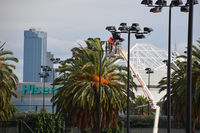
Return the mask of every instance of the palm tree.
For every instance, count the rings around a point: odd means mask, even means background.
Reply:
[[[118,124],[119,111],[125,111],[126,105],[126,98],[127,68],[114,63],[123,58],[121,57],[111,58],[107,59],[102,51],[102,47],[98,39],[94,39],[85,41],[88,47],[76,47],[71,50],[73,52],[73,56],[65,61],[62,66],[58,71],[61,73],[65,72],[67,76],[66,76],[64,80],[62,75],[54,81],[54,85],[61,85],[61,86],[52,101],[57,107],[57,112],[64,114],[65,118],[71,120],[73,124],[77,126],[82,132],[86,132],[90,125],[93,133],[97,133],[98,109],[98,105],[99,71],[100,67],[99,63],[100,57],[100,52],[102,52],[101,77],[101,124],[101,128],[116,128]],[[135,86],[131,76],[131,87]],[[131,93],[132,98],[134,98],[134,93]]]
[[[140,115],[147,115],[148,110],[144,109],[146,110],[142,109],[145,108],[140,106],[143,106],[148,105],[148,99],[145,97],[141,95],[138,95],[135,99],[135,103],[134,103],[137,109],[137,114]]]
[[[187,68],[187,62],[185,61],[178,61],[176,62],[177,66],[174,66],[174,70],[172,74],[171,81],[171,97],[173,113],[175,119],[183,123],[184,125],[186,122],[186,94],[187,84],[186,86],[187,80],[187,74],[186,76]],[[192,60],[192,102],[193,100],[192,107],[192,115],[193,133],[195,130],[195,126],[198,119],[200,125],[200,107],[199,103],[200,99],[200,39],[196,41],[199,43],[195,46],[196,45],[193,45],[192,54],[193,55]],[[160,88],[161,86],[160,92],[165,90],[166,88],[167,90],[167,80],[165,76],[159,83]],[[164,107],[166,110],[167,100],[167,96],[166,94],[163,98],[164,103]],[[187,56],[183,55],[178,58],[185,60],[186,60]]]
[[[16,95],[13,91],[17,89],[16,85],[18,81],[18,80],[17,76],[13,73],[13,69],[15,69],[15,66],[12,64],[10,64],[10,61],[18,62],[18,59],[14,57],[13,57],[9,55],[13,55],[13,53],[11,51],[5,50],[2,48],[5,43],[1,46],[0,47],[0,120],[8,120],[12,117],[13,113],[16,109],[12,103],[11,102],[11,97],[14,96],[16,97]]]

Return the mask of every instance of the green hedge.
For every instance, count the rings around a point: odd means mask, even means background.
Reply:
[[[133,128],[152,128],[154,125],[154,116],[147,116],[137,115],[133,115],[131,116],[130,117],[130,127]],[[161,128],[167,128],[168,120],[167,121],[167,116],[160,116],[159,121],[159,123],[158,127]],[[185,126],[181,123],[177,121],[172,117],[171,118],[171,127],[174,128],[185,128]],[[127,116],[123,115],[125,116],[120,116],[119,122],[119,126],[120,128],[124,126],[125,128],[126,126],[126,122]],[[199,124],[198,126],[198,122],[196,125],[196,129],[200,129]]]
[[[63,130],[68,131],[74,128],[70,121],[66,122],[64,122],[64,119],[60,118],[56,115],[53,115],[47,112],[43,113],[28,112],[30,113],[16,114],[15,116],[15,120],[16,120],[20,119],[24,121],[37,133],[49,133],[55,131],[58,133],[65,131]],[[130,127],[133,128],[152,128],[154,124],[154,116],[150,116],[135,115],[131,116],[130,117]],[[126,129],[126,115],[119,117],[119,122],[118,127],[114,132],[116,133],[120,133],[120,131],[124,130],[125,127]],[[167,128],[167,118],[166,116],[164,117],[160,117],[159,120],[159,128]],[[171,124],[172,128],[184,128],[184,126],[180,123],[179,123],[172,118],[171,120]],[[104,129],[103,128],[102,133],[107,133],[111,132],[113,133],[112,129],[111,128],[109,129]],[[43,121],[43,117],[44,119],[44,124]],[[52,125],[57,124],[54,126]]]
[[[55,131],[57,132],[55,133],[62,133],[65,129],[66,131],[69,130],[72,126],[72,125],[68,123],[68,124],[69,125],[65,124],[64,120],[57,115],[53,115],[45,111],[44,112],[44,113],[31,112],[27,113],[19,113],[15,114],[15,116],[14,120],[22,120],[26,122],[31,128],[32,129],[33,129],[35,133],[51,133]]]

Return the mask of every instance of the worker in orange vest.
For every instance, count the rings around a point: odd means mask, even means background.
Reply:
[[[110,54],[113,48],[114,41],[112,37],[110,37],[108,41],[108,46]]]

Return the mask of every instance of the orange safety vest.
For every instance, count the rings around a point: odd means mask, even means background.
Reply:
[[[113,44],[113,38],[111,36],[108,41],[110,44]]]

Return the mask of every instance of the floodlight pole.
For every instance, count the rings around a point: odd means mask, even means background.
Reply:
[[[188,29],[188,36],[187,57],[187,89],[186,93],[187,91],[187,95],[186,102],[187,100],[187,104],[186,108],[187,106],[186,113],[187,111],[186,124],[186,133],[192,133],[192,118],[191,120],[192,116],[192,45],[193,29],[193,8],[194,0],[189,0],[189,12]]]
[[[99,64],[100,62],[99,69],[99,94],[98,98],[99,96],[98,101],[99,105],[98,110],[98,133],[101,133],[101,53],[102,51],[101,50],[99,51],[100,53],[99,57],[100,55],[99,59],[100,58]]]
[[[146,69],[146,74],[148,74],[148,88],[150,91],[150,74],[154,72],[150,69],[152,68],[146,68],[145,71]],[[150,113],[150,105],[148,101],[148,116]]]
[[[167,132],[170,133],[171,133],[171,10],[174,5],[172,5],[172,2],[170,5],[160,6],[163,7],[168,7],[169,9],[169,20],[168,35],[168,54],[167,69],[167,104],[168,108],[167,115],[168,122],[167,126],[168,126]],[[150,5],[149,7],[155,7],[154,5]],[[175,6],[178,7],[180,6]]]
[[[126,23],[121,23],[119,28],[120,32],[117,31],[114,26],[109,26],[105,28],[112,33],[124,33],[128,34],[128,49],[127,70],[128,71],[127,74],[127,133],[129,133],[130,123],[129,110],[130,112],[130,103],[129,105],[130,101],[130,37],[131,33],[135,34],[137,40],[138,39],[143,39],[145,36],[142,34],[147,34],[153,31],[151,28],[146,27],[144,28],[144,32],[140,32],[139,33],[140,29],[138,29],[139,24],[135,23],[132,24],[132,26],[127,26]],[[139,35],[139,34],[143,36],[138,37],[137,35]]]
[[[53,81],[54,83],[55,77],[55,72],[54,67],[52,68],[53,74]],[[53,84],[53,98],[55,94],[54,93],[55,89],[55,85]],[[52,104],[52,114],[54,114],[54,104]]]
[[[43,78],[43,110],[42,108],[43,114],[43,131],[44,129],[44,115],[45,101],[45,78],[47,78],[49,76],[47,72],[48,71],[49,71],[51,70],[47,67],[49,66],[41,66],[42,70],[42,73],[39,73],[41,78]]]
[[[128,31],[128,58],[127,65],[128,69],[127,76],[128,80],[127,78],[127,133],[129,133],[130,121],[129,113],[130,109],[129,99],[130,95],[130,91],[129,93],[130,89],[129,91],[130,83],[129,79],[130,77],[130,35],[131,33],[129,29]]]
[[[148,74],[148,88],[150,91],[150,71]],[[150,113],[150,109],[149,100],[148,103],[148,116]]]
[[[53,64],[55,64],[59,63],[60,59],[61,58],[51,58],[50,61],[52,61]],[[54,65],[52,69],[53,75],[53,81],[54,83],[55,78],[55,74],[56,70],[54,69]],[[53,84],[53,90],[52,88],[53,94],[53,98],[55,94],[54,90],[55,92],[55,85]],[[54,104],[52,104],[52,114],[54,114]]]
[[[168,29],[169,27],[168,32],[168,56],[167,71],[167,82],[168,80],[167,85],[167,97],[168,109],[168,113],[167,111],[168,115],[168,133],[171,133],[171,10],[172,6],[170,4],[169,9],[169,25]]]
[[[45,88],[45,80],[46,76],[44,74],[43,81],[43,110],[44,112],[45,104],[45,94],[44,96]]]

